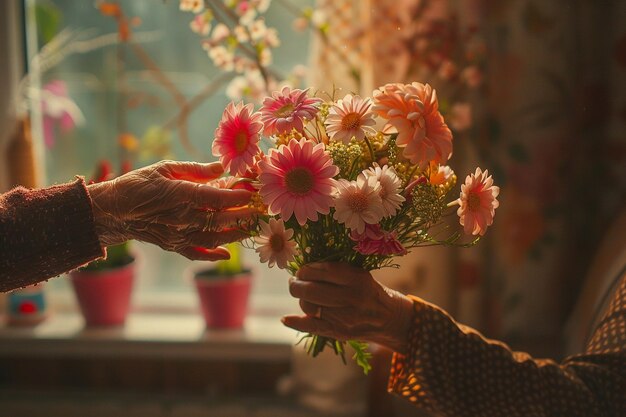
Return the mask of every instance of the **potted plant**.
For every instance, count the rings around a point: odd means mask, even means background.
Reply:
[[[107,258],[93,262],[85,267],[70,273],[71,280],[79,305],[87,326],[108,326],[124,324],[129,310],[132,290],[136,267],[135,259],[129,248],[129,241],[125,243],[107,248]],[[93,182],[103,181],[111,178],[111,172],[109,163],[105,161],[100,163],[97,175]]]
[[[237,242],[227,245],[232,257],[228,260],[218,261],[211,264],[192,268],[191,273],[199,298],[201,309],[207,328],[214,328],[229,329],[242,327],[247,313],[252,277],[251,270],[243,267],[241,256],[241,247]]]

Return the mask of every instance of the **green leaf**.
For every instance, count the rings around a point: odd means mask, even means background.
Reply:
[[[45,44],[49,42],[58,32],[62,17],[60,10],[50,1],[43,2],[38,2],[34,7],[37,29],[40,34],[42,43]]]
[[[362,368],[365,375],[367,375],[371,371],[372,367],[369,361],[372,357],[372,354],[368,350],[368,345],[367,343],[351,340],[347,343],[354,349],[355,353],[352,358],[357,362],[355,363]]]
[[[304,342],[304,348],[308,355],[315,357],[321,353],[327,346],[331,348],[338,357],[339,355],[345,366],[346,360],[345,355],[346,351],[344,346],[346,342],[340,341],[322,336],[311,334],[306,334],[295,344],[297,345]],[[372,368],[370,362],[372,355],[368,350],[368,343],[351,340],[346,343],[355,351],[352,359],[363,369],[363,373],[367,375]]]
[[[234,242],[226,245],[231,255],[231,258],[227,260],[221,260],[216,262],[216,268],[220,274],[225,275],[235,275],[241,273],[243,270],[243,264],[241,258],[241,247],[239,243]]]
[[[129,264],[133,259],[129,249],[129,241],[121,244],[108,247],[107,250],[107,255],[106,259],[93,262],[86,266],[84,269],[92,271],[98,271],[117,268]]]
[[[171,140],[171,131],[164,129],[156,125],[148,127],[141,140],[140,159],[144,160],[155,159],[173,159],[174,157],[172,150]]]

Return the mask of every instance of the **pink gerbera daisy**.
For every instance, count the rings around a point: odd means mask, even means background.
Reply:
[[[219,157],[224,169],[229,171],[231,175],[243,175],[249,167],[253,165],[255,155],[259,153],[260,149],[258,145],[260,137],[260,132],[263,126],[260,120],[261,115],[253,112],[253,104],[248,104],[244,106],[242,102],[235,104],[231,102],[226,108],[215,132],[215,138],[213,142],[212,149],[213,155]]]
[[[474,174],[471,174],[466,177],[465,184],[461,184],[461,191],[460,198],[452,204],[460,204],[457,213],[460,218],[460,224],[464,226],[465,233],[475,235],[479,234],[484,235],[488,226],[492,225],[495,214],[495,210],[499,205],[497,198],[499,191],[499,187],[493,185],[493,180],[486,169],[483,173],[480,168],[477,168]]]
[[[263,106],[260,110],[264,127],[264,134],[268,136],[283,133],[287,133],[294,129],[299,132],[303,132],[304,121],[313,119],[319,110],[317,105],[323,101],[318,98],[309,98],[307,95],[308,90],[292,89],[286,86],[279,92],[273,92],[272,97],[266,97],[263,102]]]
[[[263,161],[259,162],[259,180],[261,184],[260,193],[263,201],[268,207],[270,214],[280,214],[283,219],[288,220],[294,215],[300,225],[304,225],[308,219],[314,221],[318,220],[318,213],[328,214],[332,205],[336,181],[332,178],[339,173],[339,168],[332,164],[332,160],[322,143],[315,144],[310,141],[303,139],[299,141],[292,139],[288,145],[282,145],[277,149],[271,149],[268,156]]]
[[[438,103],[435,90],[429,85],[415,82],[411,84],[388,84],[373,92],[375,106],[372,108],[377,114],[388,120],[388,126],[394,127],[398,134],[396,144],[403,149],[403,156],[411,161],[411,163],[423,166],[431,161],[442,163],[447,161],[452,153],[452,135],[441,114],[438,110]]]
[[[283,269],[287,267],[289,263],[297,253],[297,248],[296,244],[292,239],[294,232],[292,229],[286,229],[283,221],[274,218],[270,218],[268,223],[261,220],[259,223],[261,230],[259,236],[255,238],[255,242],[258,246],[255,250],[260,256],[260,261],[263,263],[268,262],[268,266],[272,267],[276,264],[279,268]]]
[[[380,194],[380,190],[381,186],[375,176],[359,176],[356,181],[350,181],[343,179],[339,180],[337,186],[338,191],[335,201],[335,212],[334,217],[339,223],[343,223],[346,227],[359,233],[363,233],[367,224],[377,224],[385,215]]]
[[[325,122],[330,139],[347,143],[354,137],[357,140],[364,140],[366,133],[375,134],[376,130],[372,127],[376,124],[373,114],[370,110],[372,103],[369,98],[363,99],[361,97],[348,94],[331,107]]]

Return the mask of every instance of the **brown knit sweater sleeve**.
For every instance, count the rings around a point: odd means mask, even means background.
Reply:
[[[527,354],[513,351],[503,343],[486,339],[473,329],[458,324],[444,311],[419,299],[414,298],[414,318],[407,355],[394,355],[388,388],[421,408],[438,416],[457,417],[526,417],[559,416],[578,417],[605,416],[626,417],[626,278],[622,280],[600,324],[595,331],[585,354],[568,358],[560,364],[552,360],[534,359]]]
[[[83,179],[79,178],[74,182],[38,190],[29,190],[19,187],[7,193],[0,195],[0,291],[7,291],[39,282],[76,268],[103,256],[105,250],[100,246],[95,229],[91,201]]]

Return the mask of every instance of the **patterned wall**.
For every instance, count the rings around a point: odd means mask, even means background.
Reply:
[[[435,251],[436,259],[419,254],[408,259],[399,274],[413,282],[399,285],[446,306],[458,319],[522,348],[551,354],[552,341],[558,339],[561,327],[575,300],[600,237],[626,199],[626,2],[579,0],[378,0],[368,2],[345,1],[319,2],[331,15],[355,16],[367,9],[366,19],[352,19],[353,33],[329,30],[338,43],[360,48],[361,67],[368,69],[356,88],[340,60],[332,61],[323,46],[315,53],[326,85],[335,84],[369,95],[372,87],[388,82],[427,81],[436,87],[455,134],[455,155],[450,164],[461,174],[475,164],[488,168],[502,189],[501,204],[487,239],[474,248],[457,252]],[[459,118],[459,109],[470,109],[470,120]],[[335,24],[344,26],[350,18],[345,17]]]

